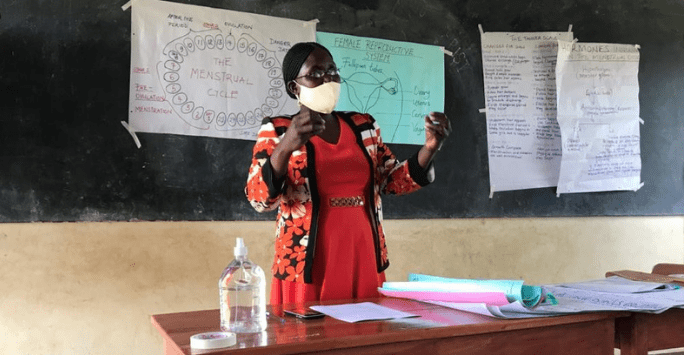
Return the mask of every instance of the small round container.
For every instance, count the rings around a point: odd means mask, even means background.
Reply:
[[[209,332],[205,333],[202,333],[191,336],[190,341],[190,345],[192,349],[216,349],[230,347],[236,344],[236,337],[235,333],[227,332]]]

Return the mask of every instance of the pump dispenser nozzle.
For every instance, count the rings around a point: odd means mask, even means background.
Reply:
[[[246,256],[248,252],[248,250],[244,243],[244,242],[243,238],[236,238],[236,244],[234,248],[234,256]]]

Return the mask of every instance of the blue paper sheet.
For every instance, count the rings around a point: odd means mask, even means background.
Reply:
[[[317,42],[325,46],[331,53],[340,71],[342,88],[339,102],[335,110],[369,113],[376,119],[382,131],[382,137],[386,143],[423,144],[425,140],[424,116],[432,111],[444,112],[444,52],[441,47],[414,43],[394,41],[321,32],[317,32]]]

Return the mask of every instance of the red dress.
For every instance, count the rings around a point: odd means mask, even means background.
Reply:
[[[330,198],[342,197],[367,196],[370,183],[370,170],[368,162],[356,140],[354,133],[344,120],[338,118],[340,133],[337,144],[329,143],[317,136],[310,138],[315,150],[316,181],[321,202],[311,284],[286,281],[274,277],[272,280],[270,304],[299,303],[308,301],[380,297],[377,289],[385,280],[384,272],[378,274],[376,264],[373,238],[367,206],[341,207],[330,207]]]

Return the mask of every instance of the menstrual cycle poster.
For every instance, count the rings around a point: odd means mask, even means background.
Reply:
[[[132,0],[132,35],[129,113],[129,124],[135,131],[254,140],[263,117],[297,112],[296,102],[288,97],[282,78],[282,61],[287,50],[296,42],[315,41],[315,23],[155,0]]]

